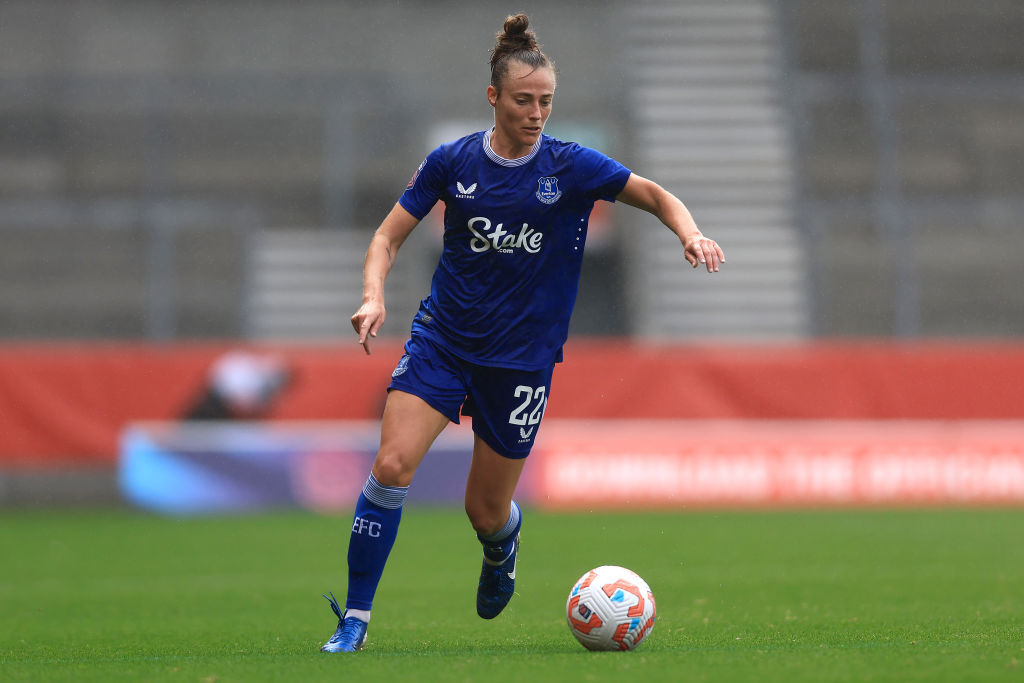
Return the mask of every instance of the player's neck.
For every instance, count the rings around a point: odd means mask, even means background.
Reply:
[[[505,136],[499,128],[495,127],[492,131],[489,142],[492,151],[502,158],[511,160],[527,156],[531,153],[534,145],[523,145],[512,140]]]

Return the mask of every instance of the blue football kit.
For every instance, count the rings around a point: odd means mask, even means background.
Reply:
[[[423,161],[398,202],[418,220],[427,215],[439,200],[445,203],[443,249],[428,296],[422,302],[412,324],[411,337],[389,387],[419,396],[456,423],[460,413],[473,416],[475,433],[505,457],[524,457],[530,452],[548,396],[553,364],[560,361],[577,293],[589,216],[597,199],[613,201],[625,186],[631,172],[621,164],[595,150],[542,135],[527,156],[511,160],[500,157],[490,147],[490,131],[481,131],[440,146]]]
[[[473,417],[473,432],[503,457],[524,459],[532,448],[549,395],[554,364],[560,360],[578,287],[589,216],[597,199],[612,201],[624,188],[631,172],[619,163],[591,149],[542,135],[527,156],[511,160],[498,156],[490,147],[490,131],[483,131],[437,147],[421,165],[398,202],[418,220],[427,215],[439,200],[445,203],[443,249],[428,296],[423,300],[413,321],[411,335],[388,388],[414,394],[456,423],[461,413]],[[335,635],[321,648],[329,653],[362,649],[373,599],[396,536],[408,487],[383,485],[371,473],[356,504],[348,551],[349,589],[344,612],[332,596],[327,597],[339,621]],[[513,501],[505,525],[491,536],[479,536],[484,555],[477,592],[477,613],[487,620],[499,615],[513,594],[521,520],[520,507]]]

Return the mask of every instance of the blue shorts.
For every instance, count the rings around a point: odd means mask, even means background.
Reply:
[[[394,371],[387,391],[395,389],[417,396],[455,423],[459,423],[460,407],[462,415],[472,417],[473,431],[501,456],[515,459],[524,458],[530,454],[547,403],[554,366],[534,371],[480,366],[458,358],[431,340],[415,334],[405,345],[405,353]]]

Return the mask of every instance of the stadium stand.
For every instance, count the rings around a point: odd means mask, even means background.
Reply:
[[[246,305],[253,236],[266,229],[317,226],[366,238],[413,170],[431,127],[482,105],[482,67],[493,22],[506,8],[490,0],[466,13],[463,3],[304,3],[298,7],[265,0],[249,5],[242,20],[225,5],[145,1],[126,5],[84,0],[71,12],[59,1],[4,3],[0,35],[0,310],[6,339],[175,339],[240,337],[257,328]],[[1024,288],[1017,258],[1024,245],[1017,223],[1022,207],[1024,91],[1024,5],[1013,0],[949,3],[822,0],[750,0],[741,4],[763,18],[773,66],[785,93],[778,124],[792,146],[777,155],[792,164],[793,186],[772,218],[803,237],[808,271],[797,275],[802,291],[787,293],[792,309],[804,308],[809,320],[797,317],[788,334],[819,336],[1006,336],[1024,333]],[[646,162],[630,86],[636,82],[620,32],[633,12],[664,6],[661,2],[609,3],[602,12],[581,11],[584,2],[566,2],[537,13],[538,31],[565,75],[556,120],[587,123],[608,132],[608,151],[640,170]],[[627,305],[601,278],[607,273],[651,272],[650,264],[615,241],[609,268],[585,270],[579,314],[586,321]],[[702,207],[702,192],[684,177],[673,188],[714,226],[718,206]],[[604,330],[588,324],[588,333],[648,334],[645,323],[616,313]],[[723,326],[655,331],[680,340],[730,332]],[[397,39],[394,26],[422,26],[422,36],[455,34],[451,41]],[[684,48],[679,57],[681,73],[695,70]]]

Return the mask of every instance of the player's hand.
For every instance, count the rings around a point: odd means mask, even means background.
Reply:
[[[370,356],[370,338],[375,338],[386,318],[386,311],[384,305],[378,301],[371,301],[363,303],[350,320],[352,325],[358,336],[358,343],[363,347],[366,354]]]
[[[715,241],[702,235],[688,239],[684,245],[684,256],[694,269],[701,264],[705,265],[709,273],[718,271],[721,263],[725,262],[724,252]]]

